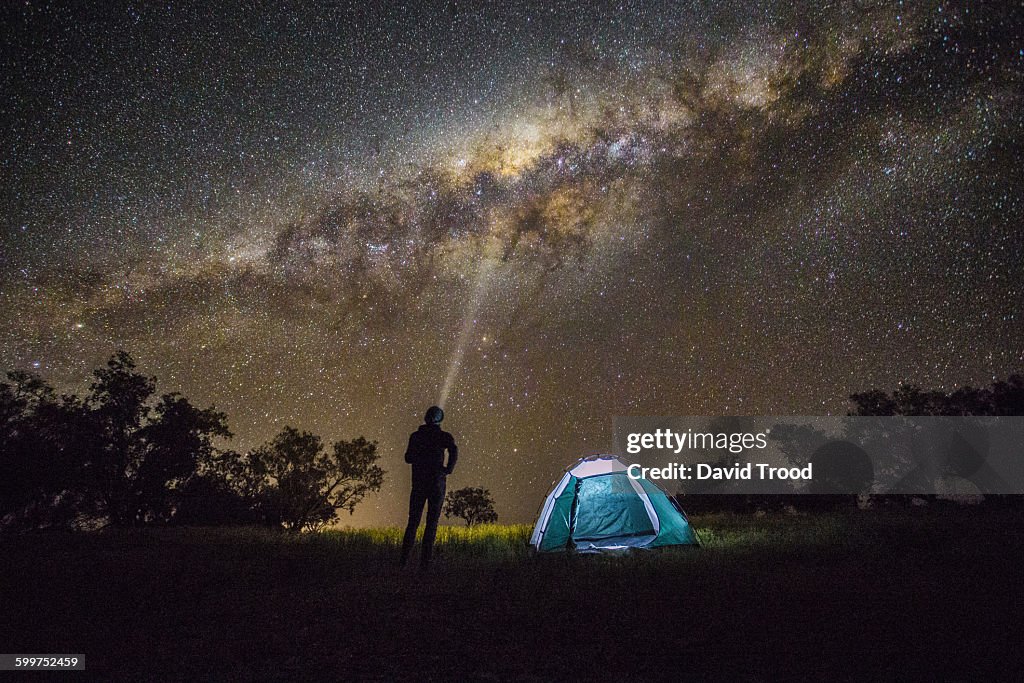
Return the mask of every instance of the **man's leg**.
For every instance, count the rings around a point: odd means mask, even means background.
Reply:
[[[409,515],[402,546],[401,565],[404,566],[407,564],[411,551],[415,541],[416,532],[421,518],[424,504],[427,500],[427,496],[423,491],[419,490],[414,486],[410,494]]]
[[[431,562],[434,542],[445,495],[446,484],[442,479],[427,500],[427,518],[423,538],[421,554],[421,565],[426,568]]]

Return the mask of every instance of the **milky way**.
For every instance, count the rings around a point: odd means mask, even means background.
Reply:
[[[38,371],[65,392],[86,389],[90,370],[122,347],[169,390],[228,412],[236,449],[254,446],[288,423],[333,439],[363,435],[379,441],[390,478],[382,493],[356,511],[354,523],[397,522],[409,487],[400,447],[452,374],[445,412],[464,454],[450,486],[487,486],[504,521],[527,521],[560,469],[581,455],[609,448],[613,414],[842,414],[850,392],[911,382],[937,388],[986,383],[1024,367],[1022,190],[1024,59],[1021,9],[952,3],[502,3],[483,8],[475,3],[268,5],[102,3],[90,10],[29,1],[3,7],[2,251],[0,257],[2,365]]]

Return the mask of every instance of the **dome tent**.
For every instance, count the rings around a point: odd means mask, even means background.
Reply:
[[[627,475],[628,466],[615,455],[594,455],[581,459],[568,468],[546,497],[529,543],[541,552],[571,549],[581,552],[596,552],[634,548],[652,548],[677,545],[700,545],[679,505],[660,488],[644,478],[634,479]]]

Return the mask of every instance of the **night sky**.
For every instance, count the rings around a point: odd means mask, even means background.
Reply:
[[[610,447],[612,415],[844,414],[850,392],[911,382],[934,388],[984,384],[1024,368],[1022,185],[1024,181],[1024,21],[1018,3],[897,3],[689,2],[395,3],[94,3],[3,2],[0,84],[0,367],[35,370],[63,391],[85,391],[93,368],[124,347],[159,386],[228,412],[236,449],[253,447],[288,424],[334,439],[363,435],[380,443],[389,480],[346,523],[397,523],[403,518],[410,477],[401,457],[406,438],[450,378],[445,426],[458,438],[464,456],[448,487],[490,487],[503,521],[529,521],[560,470],[578,457]]]

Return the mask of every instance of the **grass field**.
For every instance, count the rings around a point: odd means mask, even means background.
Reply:
[[[263,530],[175,529],[83,535],[33,535],[0,540],[4,568],[0,591],[0,652],[85,653],[88,678],[103,680],[596,680],[789,679],[890,680],[991,678],[1018,679],[1024,515],[1009,511],[929,509],[811,516],[705,517],[692,520],[706,547],[611,557],[534,556],[527,551],[528,526],[441,529],[437,564],[429,575],[396,568],[399,529],[335,531],[294,537]]]

